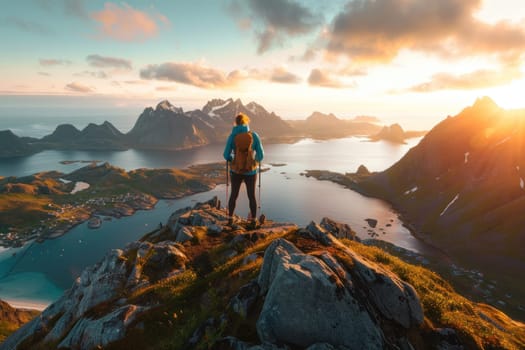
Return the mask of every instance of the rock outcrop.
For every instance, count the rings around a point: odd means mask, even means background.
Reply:
[[[383,349],[382,333],[362,304],[357,301],[351,278],[342,266],[328,253],[318,257],[304,254],[292,244],[285,240],[277,240],[267,249],[258,282],[266,298],[257,323],[257,331],[262,342],[291,344],[305,348],[316,343],[323,342],[336,346],[343,346],[353,349]]]
[[[247,222],[237,217],[231,225],[218,200],[214,199],[175,211],[165,225],[121,249],[111,250],[101,262],[85,270],[63,297],[1,344],[0,349],[25,349],[36,348],[93,349],[109,347],[116,349],[155,348],[193,349],[198,348],[255,350],[300,349],[318,350],[343,349],[416,349],[461,347],[467,344],[453,328],[432,328],[428,320],[425,325],[422,302],[414,287],[376,261],[372,261],[351,247],[365,247],[356,240],[350,227],[324,217],[320,224],[312,222],[305,228],[269,221],[256,228],[248,228]],[[492,317],[490,309],[483,309],[485,325],[491,332],[491,342],[495,333],[507,331],[501,323],[505,316]],[[465,308],[471,316],[477,312],[472,305]],[[380,261],[388,261],[389,257],[384,256]]]
[[[111,251],[97,264],[83,271],[72,287],[58,300],[0,345],[0,349],[14,349],[30,336],[43,343],[58,343],[58,348],[90,349],[107,345],[126,336],[126,328],[131,326],[136,317],[149,309],[153,305],[137,305],[129,303],[125,298],[131,291],[184,270],[187,258],[176,246],[175,242],[163,242],[155,244],[147,242],[132,242],[124,250],[116,249]]]

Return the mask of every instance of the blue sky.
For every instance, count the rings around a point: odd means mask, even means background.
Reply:
[[[525,9],[518,0],[353,0],[316,1],[270,0],[130,1],[123,2],[75,0],[3,0],[0,15],[0,75],[0,105],[21,108],[41,105],[68,106],[73,103],[80,108],[144,108],[166,98],[185,109],[201,108],[211,98],[241,98],[244,102],[255,101],[286,119],[305,118],[315,110],[343,117],[374,115],[380,118],[403,118],[416,127],[430,127],[448,114],[454,114],[480,96],[488,95],[505,108],[525,108],[521,92],[525,90],[523,63],[525,48]]]

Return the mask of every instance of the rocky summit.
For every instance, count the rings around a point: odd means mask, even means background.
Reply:
[[[349,226],[324,218],[320,223],[312,222],[306,227],[268,221],[254,229],[238,216],[231,223],[216,197],[209,201],[175,211],[162,226],[122,249],[113,249],[97,264],[86,269],[63,296],[1,344],[0,349],[317,349],[517,349],[525,347],[525,327],[490,306],[473,303],[455,293],[447,283],[431,271],[405,263],[377,248],[361,243]]]

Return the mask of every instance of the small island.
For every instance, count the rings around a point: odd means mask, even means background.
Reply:
[[[98,228],[102,223],[101,217],[111,217],[116,218],[132,215],[138,210],[148,210],[153,208],[159,199],[175,199],[196,193],[211,190],[218,184],[225,182],[225,168],[223,163],[216,163],[192,166],[186,169],[139,169],[128,171],[106,163],[99,165],[92,163],[68,174],[55,171],[44,172],[22,177],[8,177],[0,178],[0,246],[8,247],[19,246],[30,240],[42,241],[63,235],[75,226],[87,221],[90,228]]]

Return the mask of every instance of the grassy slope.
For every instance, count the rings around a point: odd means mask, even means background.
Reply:
[[[203,242],[193,242],[193,249],[199,250],[201,254],[193,263],[193,268],[176,277],[161,281],[153,286],[138,291],[131,296],[130,300],[152,299],[160,301],[161,306],[151,312],[140,321],[144,323],[144,330],[135,330],[125,339],[112,345],[110,349],[179,349],[184,348],[187,341],[198,326],[211,317],[217,317],[223,313],[229,301],[239,288],[257,276],[262,262],[261,258],[244,266],[242,262],[245,257],[255,252],[262,252],[277,237],[273,237],[247,249],[232,259],[220,264],[216,259],[225,248],[223,244],[206,246],[205,250],[198,248]],[[425,312],[425,322],[419,334],[413,336],[412,342],[419,348],[424,348],[433,339],[426,339],[425,334],[436,328],[448,327],[456,329],[462,341],[468,348],[489,349],[522,349],[525,345],[525,326],[512,320],[498,310],[487,305],[472,302],[458,294],[447,282],[434,272],[422,267],[406,263],[378,248],[366,246],[352,241],[343,242],[360,254],[392,271],[402,279],[412,284],[420,296]],[[215,340],[227,335],[233,335],[242,340],[257,342],[255,323],[261,306],[260,302],[246,320],[236,315],[228,315],[234,318],[233,326],[223,327],[214,327],[207,333],[198,348],[203,349],[210,348]],[[328,250],[343,264],[351,264],[345,256],[334,248],[327,248],[317,243],[299,238],[294,232],[288,232],[282,236],[292,241],[305,252]]]

